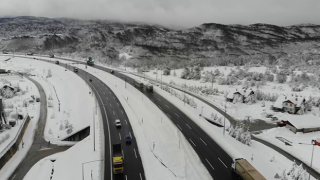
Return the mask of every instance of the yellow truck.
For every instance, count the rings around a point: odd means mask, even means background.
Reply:
[[[114,174],[120,174],[124,172],[124,163],[122,151],[120,142],[119,144],[114,144],[113,147],[113,168]]]
[[[238,159],[234,159],[231,166],[232,170],[244,180],[267,180],[245,159],[241,158],[236,158]]]

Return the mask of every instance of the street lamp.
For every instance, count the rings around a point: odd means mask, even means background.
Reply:
[[[225,135],[225,114],[224,116],[224,126],[223,135]],[[226,114],[226,105],[227,101],[226,100],[225,107],[225,112]]]
[[[300,143],[298,144],[311,145],[313,146],[312,150],[312,154],[311,159],[310,168],[312,168],[313,158],[314,150],[314,146],[320,146],[320,142],[319,142],[316,140],[311,140],[311,144],[304,143]],[[309,175],[308,180],[310,180],[310,172]]]
[[[84,164],[95,162],[100,161],[104,161],[104,159],[100,159],[102,160],[96,160],[82,163],[82,180],[84,180],[84,173],[83,168],[84,170]]]

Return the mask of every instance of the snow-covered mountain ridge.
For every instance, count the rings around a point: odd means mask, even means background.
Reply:
[[[125,52],[142,61],[162,58],[179,61],[184,60],[206,60],[229,56],[236,57],[257,56],[261,56],[269,58],[272,56],[277,58],[294,54],[308,54],[311,60],[319,58],[320,25],[304,24],[284,27],[266,24],[238,25],[227,25],[208,23],[195,27],[183,30],[172,30],[167,28],[154,25],[125,23],[106,21],[86,21],[70,19],[54,19],[38,17],[24,17],[6,18],[0,18],[0,50],[4,50],[20,52],[50,53],[61,54],[69,54],[82,57],[94,56],[101,61],[113,61],[118,60],[119,53]]]

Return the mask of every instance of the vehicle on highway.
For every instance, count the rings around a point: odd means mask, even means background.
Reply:
[[[272,121],[277,121],[279,119],[276,117],[272,117]]]
[[[76,67],[74,67],[73,71],[76,72],[78,72],[78,68]]]
[[[89,79],[89,82],[92,82],[92,79]]]
[[[93,61],[92,57],[89,57],[87,61],[87,65],[92,66],[94,66],[94,59]]]
[[[128,134],[125,139],[125,141],[127,144],[131,144],[132,139],[130,135]]]
[[[233,172],[240,176],[243,180],[266,180],[249,162],[245,159],[241,158],[237,158],[232,161],[231,170],[232,168]]]
[[[138,88],[143,89],[144,85],[143,83],[137,80],[134,80],[134,85]]]
[[[121,127],[121,123],[119,119],[116,119],[115,122],[116,127]]]
[[[55,64],[59,64],[59,61],[55,61]]]
[[[36,99],[36,102],[40,102],[40,98],[38,96]]]
[[[114,70],[111,70],[110,73],[113,74],[114,74]]]
[[[146,87],[147,91],[152,92],[153,92],[153,86],[151,84],[147,84]]]
[[[54,58],[54,54],[49,54],[50,59],[51,58]]]
[[[114,174],[120,174],[124,172],[124,163],[121,145],[120,143],[118,144],[113,144],[113,168]]]
[[[30,56],[34,54],[33,52],[30,52],[25,55],[30,55]]]

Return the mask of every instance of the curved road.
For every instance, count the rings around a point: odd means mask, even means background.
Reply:
[[[48,144],[43,137],[44,135],[44,130],[46,122],[47,114],[47,100],[46,95],[41,85],[37,82],[31,78],[27,77],[25,78],[27,78],[35,84],[39,91],[40,95],[40,103],[41,103],[39,120],[38,123],[37,127],[35,130],[35,134],[33,143],[26,156],[12,174],[9,179],[12,180],[22,180],[27,173],[33,166],[35,164],[40,160],[44,158],[53,154],[67,150],[70,146],[58,146],[52,145],[51,144],[50,149],[40,150],[43,148],[48,148]]]

